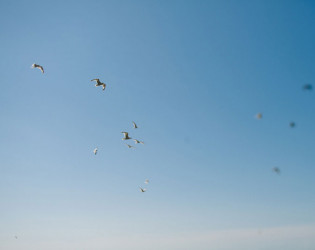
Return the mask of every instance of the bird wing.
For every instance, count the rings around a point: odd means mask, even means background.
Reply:
[[[133,120],[132,124],[133,123],[134,128],[138,128],[135,122]]]
[[[44,72],[44,68],[42,66],[38,65],[38,67],[42,72],[43,74]]]
[[[99,79],[93,79],[90,81],[94,81],[99,82]]]

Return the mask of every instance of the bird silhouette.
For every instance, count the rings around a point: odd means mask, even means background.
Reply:
[[[124,138],[121,139],[123,140],[128,140],[133,138],[129,137],[128,132],[120,132],[124,134]]]
[[[43,74],[44,72],[44,71],[43,67],[39,65],[34,63],[33,65],[32,63],[32,68],[37,68],[41,70]]]
[[[96,87],[101,86],[103,87],[103,92],[105,90],[106,86],[106,84],[101,82],[99,79],[93,79],[90,81],[96,81],[95,87],[96,85]]]

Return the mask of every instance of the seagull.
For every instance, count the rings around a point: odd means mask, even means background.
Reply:
[[[128,132],[120,132],[124,134],[124,138],[121,139],[124,140],[132,139],[132,138],[128,136]]]
[[[135,147],[128,144],[125,144],[129,147],[127,148],[135,148]]]
[[[305,84],[303,87],[304,90],[312,90],[312,85],[310,84]]]
[[[256,113],[256,118],[259,119],[263,118],[262,117],[262,113],[258,113],[257,115]]]
[[[289,126],[292,128],[296,126],[295,122],[290,122]]]
[[[147,178],[144,183],[147,184],[149,183],[149,180]]]
[[[146,189],[141,187],[139,187],[141,192],[146,192]]]
[[[280,174],[280,169],[277,167],[275,167],[272,169],[275,173]]]
[[[142,143],[140,144],[144,144],[144,142],[142,141],[136,140],[138,139],[133,139],[135,142],[135,144]]]
[[[37,68],[41,70],[43,74],[44,72],[44,71],[43,67],[39,65],[34,63],[33,65],[32,63],[32,68]]]
[[[134,129],[138,128],[135,122],[133,120],[132,124],[133,122],[133,127]]]
[[[97,146],[93,151],[95,155],[97,154],[98,150]]]
[[[98,87],[99,86],[103,86],[103,92],[105,90],[106,86],[106,84],[99,81],[101,80],[98,79],[93,79],[90,81],[96,81],[96,82],[95,86]]]

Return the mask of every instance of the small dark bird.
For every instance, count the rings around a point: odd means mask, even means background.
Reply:
[[[135,122],[133,120],[132,124],[133,122],[133,127],[134,129],[138,128]]]
[[[120,132],[124,134],[124,138],[122,138],[122,140],[126,140],[131,139],[133,138],[129,137],[128,132]]]
[[[96,82],[95,86],[98,87],[99,86],[103,86],[103,92],[105,90],[106,86],[106,84],[99,81],[101,80],[98,79],[93,79],[90,81],[96,81]]]
[[[129,147],[127,148],[135,148],[135,147],[128,144],[125,144]]]
[[[304,90],[312,90],[312,85],[310,84],[305,84],[303,87]]]
[[[292,128],[294,128],[296,126],[295,122],[290,122],[289,126]]]
[[[273,169],[273,173],[274,172],[278,174],[280,174],[281,171],[280,170],[278,167],[273,167],[272,171]]]
[[[141,187],[139,187],[141,192],[146,192],[146,189]]]
[[[136,140],[138,139],[133,139],[135,142],[135,144],[142,143],[140,144],[144,144],[144,142],[142,141]]]
[[[44,72],[44,71],[43,67],[39,65],[34,63],[33,65],[32,63],[32,68],[37,68],[41,70],[43,74]]]

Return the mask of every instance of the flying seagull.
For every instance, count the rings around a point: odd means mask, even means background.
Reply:
[[[132,138],[128,136],[128,132],[120,132],[124,134],[124,138],[121,139],[124,140],[132,139]]]
[[[262,113],[258,113],[257,115],[256,113],[256,118],[259,119],[263,118],[262,117]]]
[[[274,170],[272,171],[278,174],[280,174],[281,171],[280,170],[278,167],[275,167],[271,170]]]
[[[106,86],[106,84],[99,81],[101,80],[98,79],[93,79],[90,81],[96,81],[96,82],[95,86],[98,87],[99,86],[103,86],[103,92],[105,90]]]
[[[310,84],[305,84],[303,87],[304,90],[312,90],[312,85]]]
[[[140,144],[144,144],[144,142],[142,141],[136,140],[138,139],[133,139],[135,142],[135,144],[142,143]]]
[[[149,183],[149,180],[147,178],[144,183],[147,184]]]
[[[97,154],[98,150],[97,146],[93,151],[95,155]]]
[[[141,187],[139,187],[141,192],[146,192],[146,189]]]
[[[295,122],[290,122],[289,126],[292,128],[294,128],[296,126]]]
[[[133,122],[133,127],[134,129],[138,128],[135,122],[133,120],[132,124]]]
[[[129,147],[127,148],[135,148],[135,147],[128,144],[125,144]]]
[[[44,71],[43,67],[39,65],[34,63],[33,65],[32,63],[32,68],[37,68],[41,70],[43,74],[44,72]]]

